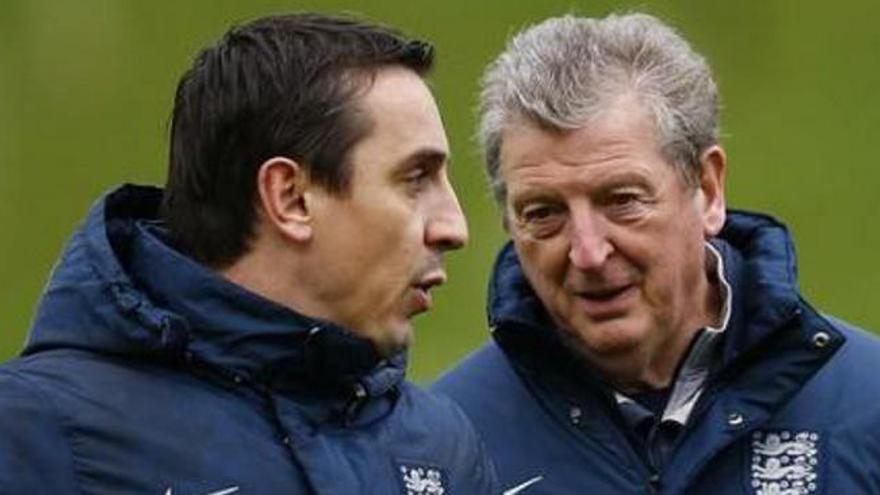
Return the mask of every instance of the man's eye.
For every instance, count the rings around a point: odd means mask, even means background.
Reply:
[[[549,206],[543,205],[541,206],[531,206],[523,209],[520,215],[522,219],[528,222],[539,222],[549,218],[554,214],[554,209]]]
[[[413,193],[422,191],[433,176],[433,175],[429,169],[423,167],[419,167],[413,169],[403,176],[402,179],[403,183],[408,190]]]
[[[611,196],[609,203],[614,206],[626,206],[634,203],[638,201],[639,197],[637,193],[631,192],[623,192],[621,193],[616,193]]]
[[[428,178],[429,174],[424,168],[418,168],[413,170],[404,177],[404,181],[411,183],[418,183],[423,181]]]
[[[638,191],[625,191],[614,192],[608,195],[604,201],[606,211],[609,216],[620,220],[634,220],[646,213],[651,200],[644,194]]]
[[[519,228],[531,235],[537,238],[547,237],[553,235],[564,223],[563,208],[550,204],[527,205],[518,212],[517,217]]]

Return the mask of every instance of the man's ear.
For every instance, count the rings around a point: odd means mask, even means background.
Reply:
[[[726,217],[726,205],[724,191],[724,185],[727,159],[724,151],[719,145],[713,145],[702,152],[699,159],[700,163],[699,192],[702,197],[701,203],[704,234],[707,239],[716,235],[722,230]]]
[[[312,218],[308,196],[310,183],[307,171],[296,161],[283,157],[273,157],[261,164],[257,176],[257,191],[264,215],[269,226],[273,227],[282,236],[296,242],[308,242],[312,236]]]

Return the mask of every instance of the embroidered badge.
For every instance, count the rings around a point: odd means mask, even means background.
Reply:
[[[442,470],[438,468],[429,466],[409,464],[399,464],[399,471],[403,495],[446,495],[446,482],[444,474]]]
[[[818,474],[819,456],[819,433],[805,431],[795,432],[782,430],[769,432],[760,431],[753,434],[751,444],[751,485],[756,495],[807,495],[816,492],[819,484]]]

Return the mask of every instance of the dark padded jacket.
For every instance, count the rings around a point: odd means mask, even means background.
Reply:
[[[732,212],[720,236],[712,241],[721,254],[733,293],[731,318],[720,348],[720,370],[709,377],[706,388],[662,467],[658,469],[636,445],[609,387],[559,343],[556,332],[523,275],[514,250],[509,245],[500,253],[490,289],[489,317],[495,339],[440,379],[433,388],[454,397],[470,416],[494,458],[503,487],[511,487],[535,479],[522,495],[557,494],[690,494],[735,495],[880,494],[880,382],[875,371],[880,361],[880,341],[868,333],[817,313],[798,293],[793,245],[783,225],[766,216]]]
[[[155,219],[161,191],[127,185],[99,201],[68,245],[47,286],[23,355],[0,368],[0,493],[11,495],[116,494],[151,495],[346,494],[493,494],[493,475],[469,422],[452,402],[416,388],[404,380],[404,355],[380,360],[369,343],[330,323],[303,317],[226,281],[168,246]]]

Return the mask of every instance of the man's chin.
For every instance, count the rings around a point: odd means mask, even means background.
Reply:
[[[373,341],[374,346],[379,355],[386,359],[405,351],[411,346],[413,339],[413,332],[410,325],[406,325],[405,328],[396,328],[381,336]]]
[[[567,339],[572,346],[577,349],[589,359],[605,360],[623,357],[636,352],[642,345],[645,339],[644,332],[620,321],[615,322],[610,321],[595,325],[580,326],[573,331],[566,332]]]

